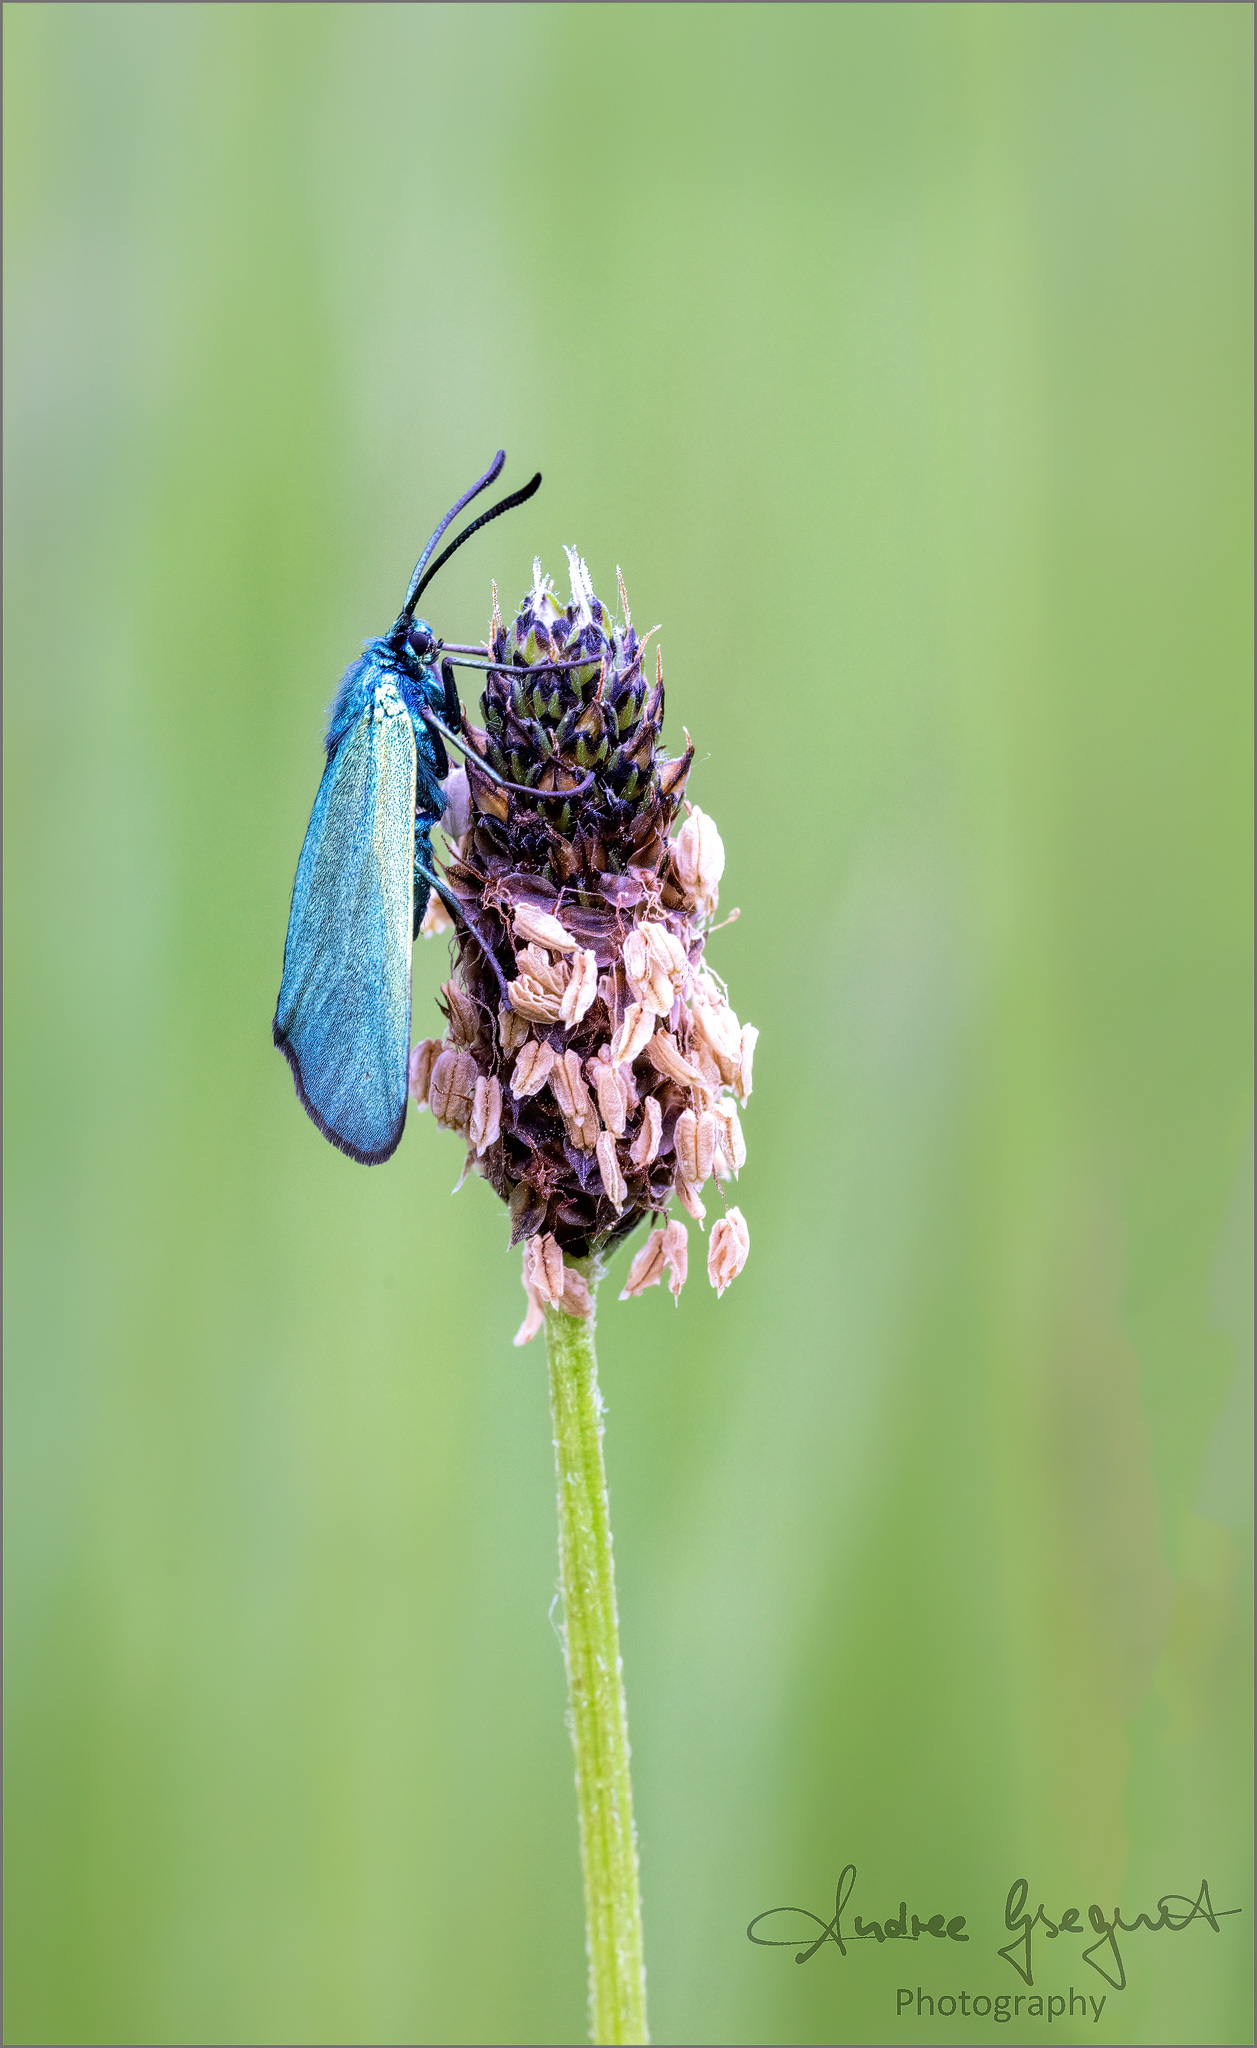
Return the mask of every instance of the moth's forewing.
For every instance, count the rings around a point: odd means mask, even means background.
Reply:
[[[409,1051],[416,749],[410,718],[394,686],[382,679],[325,769],[297,867],[273,1035],[292,1068],[299,1098],[320,1130],[339,1148],[363,1164],[383,1161],[395,1151],[405,1123]]]

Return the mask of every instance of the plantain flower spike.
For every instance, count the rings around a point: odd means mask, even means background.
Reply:
[[[667,1279],[675,1299],[686,1277],[686,1228],[668,1213],[672,1201],[701,1223],[707,1183],[718,1198],[747,1159],[739,1112],[750,1093],[756,1027],[742,1024],[704,956],[726,854],[714,820],[684,799],[695,747],[671,759],[662,748],[664,693],[660,655],[651,679],[620,581],[624,619],[614,619],[594,592],[585,561],[568,549],[571,602],[561,605],[540,566],[512,623],[503,626],[495,596],[480,726],[463,716],[466,768],[451,775],[443,881],[467,915],[453,929],[454,971],[441,992],[449,1028],[411,1051],[410,1097],[467,1146],[467,1168],[488,1180],[509,1210],[512,1244],[523,1245],[528,1311],[515,1342],[525,1343],[541,1328],[547,1304],[587,1315],[592,1298],[573,1262],[613,1249],[648,1218],[658,1223],[633,1261],[621,1300]],[[730,1208],[711,1228],[707,1274],[720,1295],[745,1264],[750,1241],[740,1209]]]

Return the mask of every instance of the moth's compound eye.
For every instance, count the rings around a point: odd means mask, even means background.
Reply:
[[[433,635],[426,625],[418,623],[410,626],[407,636],[408,645],[421,661],[427,661],[433,653],[436,643]]]

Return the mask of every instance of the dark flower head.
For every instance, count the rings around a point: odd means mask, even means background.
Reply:
[[[465,719],[467,806],[452,805],[447,883],[475,930],[457,924],[455,970],[443,993],[448,1028],[443,1041],[423,1041],[412,1053],[412,1096],[468,1139],[468,1166],[489,1180],[509,1208],[512,1242],[530,1245],[525,1274],[532,1325],[538,1300],[581,1298],[563,1283],[564,1263],[608,1250],[651,1214],[663,1217],[674,1194],[701,1221],[703,1184],[735,1177],[746,1156],[736,1105],[749,1097],[755,1028],[741,1026],[703,954],[725,855],[713,821],[691,805],[676,837],[670,837],[693,759],[693,744],[672,759],[662,749],[664,691],[659,653],[652,678],[620,583],[623,621],[616,621],[594,594],[584,562],[569,549],[572,601],[561,607],[537,563],[532,587],[510,626],[502,626],[495,593],[482,728]],[[746,1227],[736,1209],[738,1230],[722,1232],[721,1289],[746,1260]],[[651,1240],[634,1265],[628,1292],[652,1283],[666,1263]],[[667,1259],[676,1292],[685,1271],[683,1225],[673,1222]],[[484,767],[521,787],[506,791]]]

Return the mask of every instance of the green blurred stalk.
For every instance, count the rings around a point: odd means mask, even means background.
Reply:
[[[586,1909],[591,2038],[596,2044],[648,2042],[638,1869],[632,1812],[626,1706],[621,1676],[609,1511],[602,1453],[603,1406],[597,1380],[593,1314],[582,1319],[551,1307],[546,1318],[558,1490],[560,1573]],[[595,1301],[600,1268],[592,1261],[579,1263]]]

